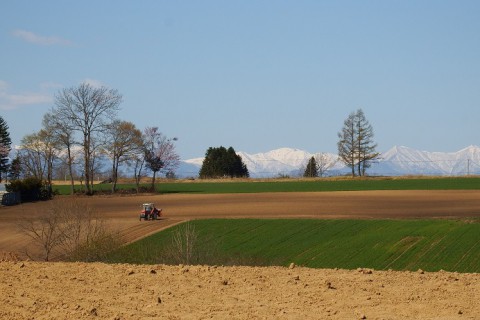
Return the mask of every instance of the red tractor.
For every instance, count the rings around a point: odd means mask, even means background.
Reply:
[[[156,220],[160,217],[162,216],[162,209],[157,209],[153,203],[144,203],[143,205],[143,209],[140,214],[139,218],[140,222],[142,219],[147,220]]]

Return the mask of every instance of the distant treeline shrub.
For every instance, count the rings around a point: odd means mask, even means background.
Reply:
[[[18,193],[20,194],[22,202],[26,202],[44,200],[48,200],[52,198],[52,192],[51,187],[44,184],[41,179],[32,177],[21,180],[16,180],[10,181],[10,183],[6,185],[6,192]]]

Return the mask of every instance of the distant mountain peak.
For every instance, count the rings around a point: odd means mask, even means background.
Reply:
[[[456,152],[436,152],[422,151],[406,146],[395,146],[380,155],[380,159],[370,167],[367,174],[374,175],[455,175],[480,174],[480,146],[471,145]],[[244,152],[237,152],[247,166],[251,177],[274,177],[280,175],[298,176],[303,174],[304,167],[310,158],[320,153],[312,153],[296,148],[283,147],[262,153],[251,154]],[[203,162],[203,158],[196,158],[183,161],[178,176],[196,176]],[[337,161],[338,155],[325,153],[333,166],[329,171],[329,175],[341,175],[349,173],[349,169],[342,162]]]

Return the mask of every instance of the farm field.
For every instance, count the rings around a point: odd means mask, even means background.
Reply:
[[[411,178],[400,177],[396,178],[386,178],[379,177],[375,178],[358,179],[342,178],[304,179],[262,180],[221,180],[207,181],[201,180],[191,181],[179,180],[175,182],[163,182],[156,184],[156,190],[162,194],[173,193],[204,194],[231,193],[254,193],[277,192],[318,192],[341,191],[362,191],[385,190],[480,190],[480,178],[476,177],[433,177]],[[70,193],[70,186],[64,184],[64,182],[58,182],[53,189],[60,194],[67,195]],[[112,189],[110,184],[94,184],[94,190],[104,192],[108,192]],[[135,184],[124,183],[117,186],[121,190],[135,190]],[[140,186],[147,188],[151,186],[147,183]],[[80,190],[80,186],[77,185],[75,189]]]
[[[373,271],[368,269],[348,270],[272,267],[225,267],[146,265],[87,263],[44,263],[27,261],[23,262],[0,262],[0,318],[4,319],[59,318],[92,319],[142,319],[155,318],[176,319],[191,318],[238,319],[269,318],[390,319],[475,319],[480,318],[477,302],[480,297],[480,278],[478,273]],[[214,218],[218,219],[249,218],[250,222],[260,218],[272,219],[316,219],[315,223],[340,224],[332,227],[341,230],[341,223],[365,225],[363,221],[394,220],[407,225],[411,222],[437,221],[442,230],[461,228],[453,220],[475,220],[480,217],[480,190],[381,190],[376,191],[300,192],[276,192],[224,194],[176,193],[145,195],[78,197],[101,213],[110,227],[120,231],[127,241],[133,241],[184,221]],[[40,218],[52,202],[40,202],[0,208],[0,250],[21,254],[27,247],[33,255],[36,250],[16,228],[18,220]],[[151,201],[164,209],[165,217],[159,221],[137,221],[141,203]],[[59,196],[54,201],[68,201],[69,196]],[[288,224],[302,222],[287,220]],[[409,244],[399,241],[400,246]],[[328,219],[328,223],[317,219]]]
[[[347,270],[271,267],[225,267],[146,265],[89,263],[45,263],[27,262],[0,262],[0,318],[6,320],[41,319],[224,319],[425,319],[479,319],[480,274],[379,271],[366,269]]]
[[[109,258],[114,262],[144,264],[142,263],[187,263],[185,253],[182,261],[168,261],[168,250],[172,245],[172,235],[177,234],[186,234],[187,227],[194,231],[191,235],[195,236],[195,242],[190,243],[195,253],[189,260],[192,264],[226,265],[231,264],[274,265],[287,266],[292,262],[306,267],[355,269],[361,267],[372,268],[378,270],[415,270],[435,271],[480,272],[480,221],[444,220],[371,220],[249,219],[210,219],[190,221],[188,225],[182,224],[145,238],[120,249]]]
[[[130,242],[177,223],[194,219],[217,218],[299,218],[322,219],[415,219],[446,218],[450,219],[480,217],[480,190],[430,190],[382,191],[304,192],[249,193],[229,194],[170,194],[80,197],[75,199],[83,201],[95,209],[112,229],[117,230]],[[22,254],[27,248],[32,255],[38,249],[30,245],[28,239],[18,231],[18,222],[24,219],[32,219],[42,216],[50,206],[52,202],[38,202],[9,207],[0,207],[0,250]],[[165,216],[164,220],[152,222],[138,221],[138,214],[143,202],[155,202],[159,208],[163,208]],[[69,200],[70,196],[59,196],[53,202]]]

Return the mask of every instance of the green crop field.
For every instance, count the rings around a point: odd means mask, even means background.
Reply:
[[[428,220],[340,220],[238,219],[208,219],[189,222],[191,230],[195,232],[196,240],[190,243],[197,255],[193,256],[188,263],[209,264],[218,264],[287,265],[292,262],[304,266],[316,268],[339,268],[354,269],[360,267],[381,270],[414,270],[437,271],[441,269],[449,271],[466,272],[480,272],[480,221]],[[167,253],[172,250],[180,250],[172,242],[173,234],[186,236],[185,223],[128,245],[111,254],[108,260],[112,262],[145,263],[178,263],[182,261],[173,261]]]
[[[225,193],[248,193],[271,192],[307,192],[340,191],[383,190],[476,190],[480,189],[480,177],[448,177],[446,178],[396,178],[344,179],[337,180],[333,179],[300,180],[260,181],[255,180],[247,181],[230,181],[224,182],[220,181],[210,182],[164,182],[156,184],[156,190],[160,193],[191,193],[202,194]],[[55,191],[60,194],[69,194],[71,188],[67,185],[59,185],[54,187]],[[98,184],[94,186],[94,190],[107,192],[111,190],[110,184]],[[135,190],[134,184],[122,184],[117,187],[121,190]],[[76,190],[80,190],[79,185]]]

